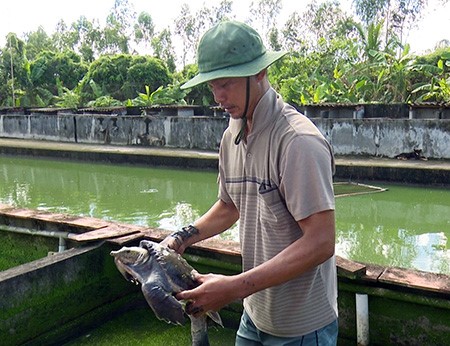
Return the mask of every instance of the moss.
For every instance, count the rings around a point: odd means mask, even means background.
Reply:
[[[339,317],[340,337],[347,339],[356,339],[356,320],[355,293],[365,293],[369,295],[369,319],[371,344],[376,345],[400,344],[417,345],[442,345],[447,344],[447,340],[450,333],[450,317],[448,300],[424,295],[411,294],[406,291],[398,291],[366,286],[362,286],[340,282],[338,302],[339,306]]]
[[[62,260],[14,279],[9,283],[20,290],[11,295],[6,303],[2,304],[2,311],[0,315],[0,336],[7,336],[12,344],[20,344],[67,323],[120,297],[125,295],[136,288],[125,281],[117,270],[113,271],[114,264],[106,253],[105,247],[101,247],[67,260]],[[18,327],[27,325],[26,329]]]
[[[175,346],[191,346],[190,323],[188,323],[184,326],[173,326],[157,319],[149,307],[143,304],[139,307],[136,307],[127,311],[95,329],[85,332],[77,338],[67,343],[67,345],[128,345]],[[234,344],[236,330],[213,326],[209,328],[208,333],[211,345],[225,346]]]
[[[4,231],[3,232],[0,227],[0,253],[2,254],[0,257],[0,271],[1,271],[42,258],[48,255],[48,252],[58,250],[58,239],[39,237],[33,237],[33,241],[30,241],[30,235],[17,234]]]

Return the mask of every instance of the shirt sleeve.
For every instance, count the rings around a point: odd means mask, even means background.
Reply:
[[[333,186],[334,160],[331,148],[329,144],[323,137],[315,135],[299,135],[292,140],[281,159],[280,166],[280,191],[284,197],[289,211],[297,221],[304,219],[313,214],[327,210],[334,210],[335,204]]]

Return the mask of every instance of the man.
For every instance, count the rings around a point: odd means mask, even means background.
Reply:
[[[198,315],[210,310],[216,311],[235,300],[244,299],[244,310],[235,345],[335,345],[337,341],[337,290],[334,252],[335,240],[334,197],[332,183],[334,164],[331,148],[312,122],[285,103],[270,85],[267,76],[267,67],[286,53],[266,51],[257,32],[245,24],[228,20],[217,25],[205,33],[199,44],[198,51],[199,74],[182,86],[186,88],[207,82],[217,102],[230,114],[230,123],[223,136],[219,154],[219,200],[192,225],[170,235],[162,242],[182,254],[189,245],[223,232],[239,220],[239,231],[244,272],[233,277],[213,274],[198,275],[199,287],[177,294],[177,298],[190,300],[189,313]]]

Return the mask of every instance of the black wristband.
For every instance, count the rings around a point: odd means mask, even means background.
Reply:
[[[191,225],[183,227],[181,230],[171,233],[170,236],[173,237],[176,241],[178,246],[180,247],[186,240],[194,235],[195,235],[199,234],[199,230],[194,226],[192,225]]]

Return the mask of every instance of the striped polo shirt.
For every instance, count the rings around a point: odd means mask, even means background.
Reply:
[[[303,235],[297,222],[315,213],[327,210],[334,210],[334,196],[332,182],[334,163],[331,147],[312,122],[283,101],[280,95],[270,88],[256,106],[253,116],[253,128],[246,141],[235,146],[234,139],[241,127],[241,120],[230,119],[230,123],[223,136],[220,149],[219,162],[219,198],[228,203],[233,202],[240,213],[239,232],[244,272],[272,258]],[[329,324],[337,318],[337,288],[335,259],[333,255],[329,260],[296,278],[283,284],[260,291],[244,299],[244,307],[257,328],[274,336],[289,337],[304,335]]]

